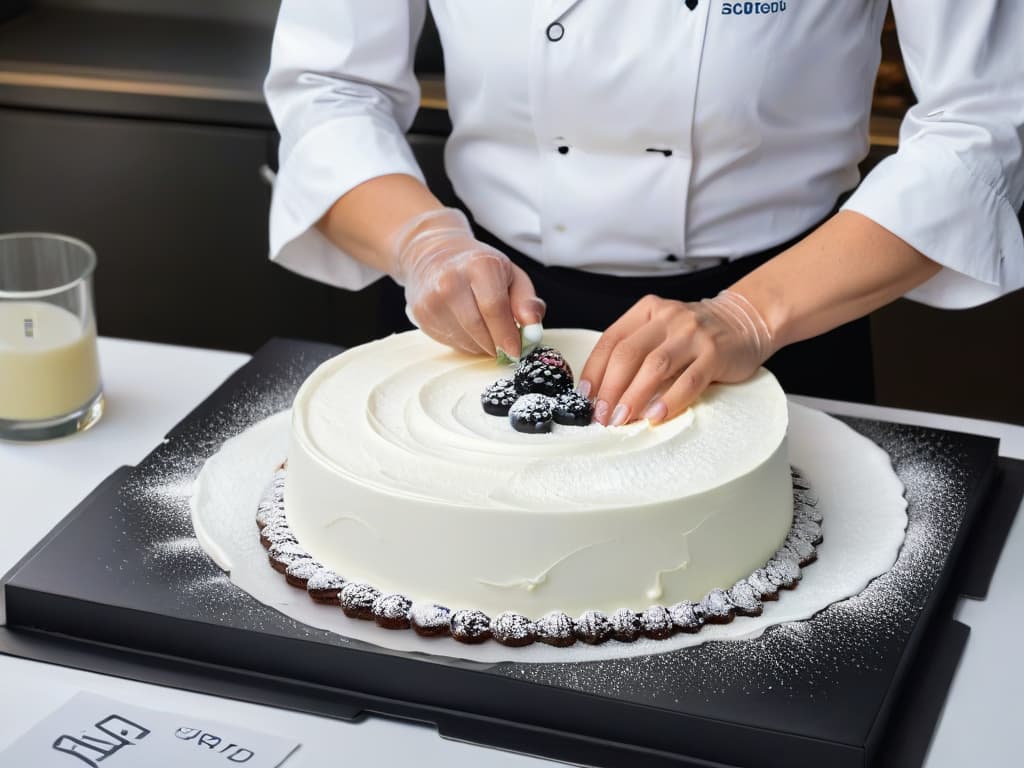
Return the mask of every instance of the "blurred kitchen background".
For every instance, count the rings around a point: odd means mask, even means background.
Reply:
[[[95,246],[100,257],[95,293],[101,334],[251,352],[273,335],[325,340],[350,345],[375,337],[382,326],[381,296],[397,289],[385,280],[358,294],[338,291],[295,276],[267,261],[267,219],[278,138],[261,92],[279,0],[0,0],[0,231],[52,231],[76,236]],[[950,312],[901,301],[875,314],[872,321],[877,403],[1024,424],[1024,290],[982,308]],[[441,160],[447,129],[440,48],[429,22],[415,63],[423,84],[422,108],[409,137],[435,193],[451,199]],[[871,154],[864,161],[865,171],[896,148],[899,118],[912,102],[891,20],[883,36],[883,57],[876,88]]]

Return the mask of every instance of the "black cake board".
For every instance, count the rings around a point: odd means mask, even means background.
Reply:
[[[998,442],[989,438],[874,421],[846,419],[849,425],[887,449],[908,492],[908,539],[895,566],[859,598],[832,606],[808,621],[772,627],[759,639],[615,660],[546,664],[476,662],[438,655],[392,651],[301,624],[250,597],[232,584],[194,541],[186,491],[203,463],[226,439],[289,405],[299,385],[317,364],[340,350],[327,345],[275,339],[171,431],[166,440],[137,466],[116,470],[2,579],[0,653],[352,721],[368,713],[434,723],[442,736],[593,766],[920,766],[969,630],[951,618],[958,594],[983,597],[1024,486],[1024,464],[997,458]],[[454,641],[442,639],[438,651],[453,650]]]

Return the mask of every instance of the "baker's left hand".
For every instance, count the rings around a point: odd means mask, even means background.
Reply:
[[[726,290],[714,298],[692,303],[664,299],[653,295],[644,297],[606,330],[595,346],[580,376],[579,392],[595,400],[594,419],[601,424],[616,426],[641,418],[657,423],[683,413],[712,382],[740,382],[748,379],[773,352],[772,335],[757,309],[743,295]]]

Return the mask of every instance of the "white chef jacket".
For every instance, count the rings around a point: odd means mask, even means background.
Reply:
[[[430,0],[445,54],[446,88],[453,128],[444,156],[453,187],[478,222],[511,246],[543,263],[622,275],[676,274],[763,250],[806,231],[830,212],[838,196],[859,182],[857,163],[867,154],[869,117],[887,0],[777,0],[758,2],[711,0]],[[843,207],[869,217],[944,267],[937,276],[907,295],[934,305],[966,308],[1024,286],[1024,239],[1017,218],[1024,196],[1024,0],[892,0],[910,82],[919,100],[902,123],[899,151],[872,170]],[[282,137],[280,165],[271,211],[271,257],[292,270],[344,288],[359,289],[381,275],[338,250],[313,226],[340,196],[365,180],[396,172],[424,178],[404,137],[419,106],[419,89],[411,66],[426,7],[426,0],[283,0],[265,92]]]

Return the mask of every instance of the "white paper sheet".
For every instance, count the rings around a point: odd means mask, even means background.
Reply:
[[[818,560],[803,570],[803,579],[794,591],[781,590],[778,602],[765,602],[762,617],[738,617],[726,625],[708,625],[697,634],[680,634],[663,641],[645,639],[629,644],[610,641],[598,646],[579,644],[565,649],[539,644],[512,649],[493,642],[471,647],[448,638],[423,638],[410,631],[385,630],[371,622],[349,619],[337,607],[315,604],[303,591],[288,585],[282,575],[270,568],[256,528],[255,513],[261,494],[276,468],[286,458],[290,411],[276,414],[229,441],[203,466],[193,492],[193,521],[200,544],[230,575],[232,581],[258,600],[303,623],[391,649],[457,657],[483,662],[516,661],[535,663],[595,660],[662,653],[711,641],[736,641],[757,637],[770,625],[806,619],[833,603],[859,593],[874,578],[887,571],[896,560],[908,525],[903,488],[885,451],[844,424],[819,411],[790,403],[789,462],[805,474],[820,499],[824,542],[818,549]],[[430,596],[412,594],[412,598],[429,600]]]

